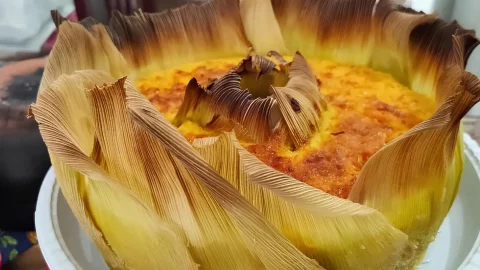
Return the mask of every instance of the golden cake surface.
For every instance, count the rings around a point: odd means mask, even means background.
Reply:
[[[427,98],[412,91],[395,80],[391,75],[373,70],[367,67],[341,64],[330,61],[308,60],[309,64],[320,85],[320,91],[324,95],[327,108],[322,115],[322,126],[306,144],[295,150],[287,142],[287,133],[281,131],[274,133],[266,142],[258,143],[242,142],[246,149],[268,165],[301,181],[338,197],[347,197],[362,167],[369,158],[384,145],[429,117],[435,110],[435,104]],[[205,87],[231,70],[242,59],[238,58],[229,58],[186,64],[170,70],[165,70],[140,78],[135,85],[169,121],[173,120],[183,101],[187,84],[192,78],[196,78],[199,84]],[[196,138],[219,135],[220,130],[207,130],[195,123],[187,120],[177,128],[191,143]]]

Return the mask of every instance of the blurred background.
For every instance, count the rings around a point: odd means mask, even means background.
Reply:
[[[45,269],[45,264],[36,243],[34,231],[34,212],[38,193],[42,180],[50,165],[48,154],[39,134],[36,122],[25,118],[28,107],[35,100],[45,61],[56,39],[55,27],[50,17],[50,10],[59,10],[62,15],[74,21],[89,17],[93,17],[104,24],[108,23],[111,10],[118,10],[127,15],[138,9],[148,12],[154,12],[186,4],[187,0],[0,0],[0,269],[9,269]],[[428,13],[436,12],[446,20],[457,20],[463,27],[480,31],[480,0],[401,0],[397,2]],[[480,106],[476,106],[469,114],[464,121],[467,131],[479,141],[480,137]],[[473,53],[466,69],[480,76],[480,51],[478,47]],[[198,3],[206,0],[193,0]]]
[[[57,10],[71,21],[76,21],[90,16],[103,23],[108,23],[111,10],[118,10],[125,14],[130,14],[139,9],[149,12],[161,11],[170,8],[175,8],[187,2],[182,0],[26,0],[0,0],[0,270],[19,269],[23,270],[34,269],[47,269],[37,244],[34,225],[34,215],[37,197],[43,179],[50,166],[48,152],[40,136],[36,122],[25,118],[30,104],[35,101],[46,58],[56,40],[56,30],[50,16],[50,10]]]
[[[62,15],[73,21],[80,20],[87,17],[93,17],[99,21],[107,24],[112,10],[118,10],[125,14],[129,14],[138,9],[150,12],[160,11],[169,8],[175,8],[187,2],[182,0],[157,1],[137,0],[19,0],[12,1],[5,0],[0,0],[0,180],[0,228],[4,230],[34,230],[33,218],[36,196],[43,178],[50,165],[46,149],[38,132],[38,128],[35,122],[25,118],[25,114],[30,104],[35,100],[46,57],[52,48],[56,38],[56,30],[50,16],[50,10],[59,10]],[[17,213],[31,213],[28,215],[21,215]],[[3,217],[9,215],[8,219]]]

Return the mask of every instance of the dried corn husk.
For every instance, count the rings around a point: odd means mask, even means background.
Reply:
[[[61,33],[46,66],[37,102],[31,109],[46,143],[63,193],[79,222],[98,247],[110,267],[116,269],[185,269],[201,267],[208,269],[375,269],[410,268],[418,261],[450,208],[458,188],[463,162],[460,119],[479,99],[480,83],[477,78],[463,69],[469,54],[479,42],[473,35],[454,24],[449,25],[431,15],[419,14],[399,7],[389,0],[264,1],[256,0],[213,0],[204,4],[187,6],[158,14],[137,13],[133,17],[115,14],[108,28],[89,20],[81,24],[64,21],[58,14],[53,14]],[[321,94],[308,68],[298,68],[310,58],[329,59],[345,63],[368,65],[389,72],[414,90],[434,99],[438,105],[437,112],[430,118],[378,151],[365,165],[348,200],[338,198],[306,185],[268,167],[241,147],[233,133],[225,133],[218,137],[198,140],[192,145],[132,86],[131,81],[149,72],[195,61],[248,54],[250,46],[259,55],[275,50],[283,54],[299,52],[290,66],[276,53],[272,53],[282,66],[279,72],[289,72],[291,78],[285,87],[273,87],[271,97],[255,99],[241,90],[238,74],[232,73],[209,89],[202,89],[193,79],[189,84],[185,102],[176,118],[179,122],[189,119],[206,126],[216,113],[220,115],[216,124],[229,126],[238,134],[262,142],[274,127],[287,128],[295,145],[299,146],[309,138],[321,121]],[[250,52],[251,59],[236,68],[255,71],[255,63],[259,63],[256,78],[271,71],[271,64]],[[230,96],[241,97],[245,108],[232,109]],[[296,114],[287,104],[294,97],[303,114]],[[249,112],[255,121],[245,121]]]

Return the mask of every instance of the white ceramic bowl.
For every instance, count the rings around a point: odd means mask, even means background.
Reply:
[[[456,199],[448,215],[441,226],[437,238],[429,247],[423,263],[417,268],[423,270],[451,270],[455,269],[480,270],[480,217],[479,213],[480,203],[480,149],[476,142],[472,140],[470,136],[465,135],[465,166],[461,185]],[[51,168],[46,176],[39,195],[35,217],[38,240],[43,254],[49,267],[53,270],[68,270],[72,269],[95,270],[109,269],[96,248],[80,227],[64,198],[55,180],[54,172]]]

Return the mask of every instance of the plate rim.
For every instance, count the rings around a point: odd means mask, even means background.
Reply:
[[[60,188],[56,181],[56,179],[53,167],[50,167],[43,180],[37,201],[35,213],[34,217],[36,230],[40,249],[45,261],[50,269],[62,269],[69,270],[82,269],[68,249],[59,231],[58,222],[58,218],[56,218],[58,192],[60,192]]]
[[[58,218],[56,218],[58,192],[60,192],[59,184],[57,184],[53,167],[50,167],[44,178],[39,194],[36,205],[35,216],[35,223],[39,245],[40,249],[47,264],[52,269],[63,269],[67,270],[82,269],[74,257],[69,251],[60,232],[58,222]],[[469,134],[464,133],[463,137],[464,141],[464,153],[469,158],[480,181],[480,146]],[[480,270],[480,233],[479,233],[469,254],[467,255],[458,269]]]
[[[469,134],[465,133],[463,137],[465,146],[464,151],[465,155],[470,159],[475,170],[480,179],[480,146]],[[465,269],[467,268],[471,270],[480,270],[480,232],[477,237],[471,250],[462,263],[457,269]]]

